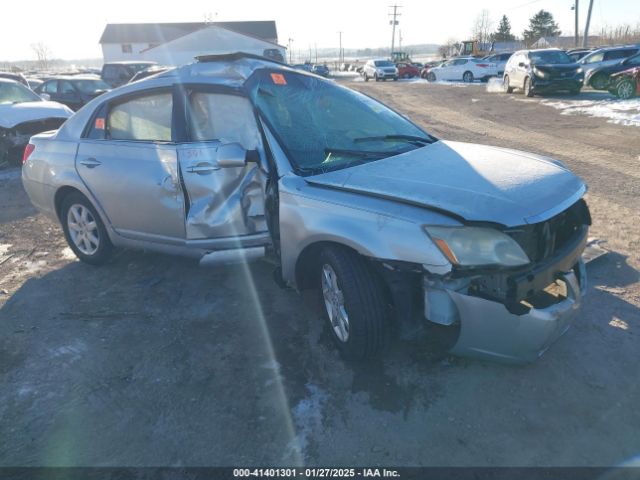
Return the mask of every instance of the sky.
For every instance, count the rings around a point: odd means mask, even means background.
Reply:
[[[0,60],[36,60],[32,45],[42,41],[57,59],[101,58],[101,51],[98,41],[106,23],[140,23],[204,21],[207,17],[215,21],[276,20],[280,44],[286,45],[291,37],[293,50],[307,50],[315,45],[319,48],[338,47],[341,30],[344,48],[387,47],[392,40],[388,14],[394,0],[223,0],[219,1],[191,0],[110,0],[106,2],[69,0],[30,0],[9,2],[3,6],[2,25],[0,29]],[[403,37],[402,44],[445,43],[450,37],[459,40],[469,39],[474,20],[483,8],[488,10],[495,26],[504,13],[510,18],[513,32],[520,35],[533,14],[541,9],[550,11],[565,34],[573,34],[574,17],[571,8],[575,0],[443,0],[397,0],[397,4],[402,5],[399,28]],[[640,24],[640,0],[594,0],[591,32],[596,33],[602,25]],[[580,0],[581,29],[586,19],[588,0]]]

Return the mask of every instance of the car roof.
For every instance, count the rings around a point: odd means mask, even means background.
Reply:
[[[4,83],[17,84],[24,86],[21,82],[11,79],[10,78],[0,77],[0,83]]]
[[[194,84],[205,84],[230,87],[231,88],[241,88],[247,80],[255,71],[266,68],[309,76],[316,78],[318,77],[304,70],[298,70],[289,65],[256,55],[242,52],[237,52],[232,54],[199,56],[196,61],[156,75],[141,82],[129,83],[110,91],[91,101],[89,105],[94,104],[94,108],[83,108],[67,121],[58,133],[59,138],[79,138],[87,122],[95,110],[96,103],[102,103],[121,96],[155,88],[169,87],[177,83]]]

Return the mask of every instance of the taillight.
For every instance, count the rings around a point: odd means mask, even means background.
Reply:
[[[477,64],[478,67],[484,68],[489,67],[489,64]]]
[[[28,143],[30,144],[27,144],[24,150],[23,155],[22,164],[26,163],[30,156],[33,152],[35,149],[35,145]]]

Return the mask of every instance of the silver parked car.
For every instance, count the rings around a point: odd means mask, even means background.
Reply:
[[[453,338],[452,353],[516,362],[533,361],[570,326],[585,290],[585,269],[581,260],[591,216],[583,199],[587,186],[559,161],[515,150],[439,140],[386,106],[337,83],[247,54],[204,57],[197,62],[99,96],[66,122],[59,131],[33,136],[23,167],[23,183],[34,205],[61,224],[70,247],[85,262],[99,265],[108,259],[114,247],[140,248],[194,256],[213,264],[272,256],[280,267],[276,271],[277,282],[299,289],[318,288],[336,344],[348,356],[358,358],[376,356],[395,330],[406,338],[433,324],[441,325]]]
[[[376,60],[370,60],[365,63],[362,73],[364,80],[375,79],[375,81],[386,81],[387,79],[391,79],[397,82],[399,73],[395,64],[389,60],[380,59]]]

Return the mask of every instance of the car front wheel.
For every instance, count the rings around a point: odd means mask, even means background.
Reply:
[[[531,85],[531,81],[529,77],[526,77],[524,81],[523,90],[525,96],[528,97],[533,97],[534,93]]]
[[[371,269],[364,258],[353,252],[338,246],[332,246],[322,250],[319,257],[319,275],[321,290],[321,296],[334,341],[345,357],[352,359],[372,358],[380,353],[384,344],[389,309],[385,300],[386,296],[381,281]]]
[[[606,89],[608,85],[608,79],[606,75],[601,73],[602,74],[597,74],[593,76],[590,80],[590,85],[593,89],[600,90],[606,90]]]
[[[463,74],[463,81],[467,83],[472,83],[474,80],[474,76],[472,72],[468,71]]]
[[[430,82],[435,82],[436,80],[436,76],[433,72],[429,72],[427,75],[427,80]]]
[[[89,200],[80,193],[71,193],[63,200],[61,211],[61,221],[66,239],[70,247],[80,260],[89,264],[98,265],[105,263],[111,255],[113,248],[105,227],[97,212]]]
[[[634,96],[636,88],[635,82],[630,79],[626,79],[621,81],[616,85],[615,89],[615,93],[617,97],[624,100],[632,98]]]
[[[369,81],[369,77],[365,71],[364,76],[364,81],[367,82]]]

